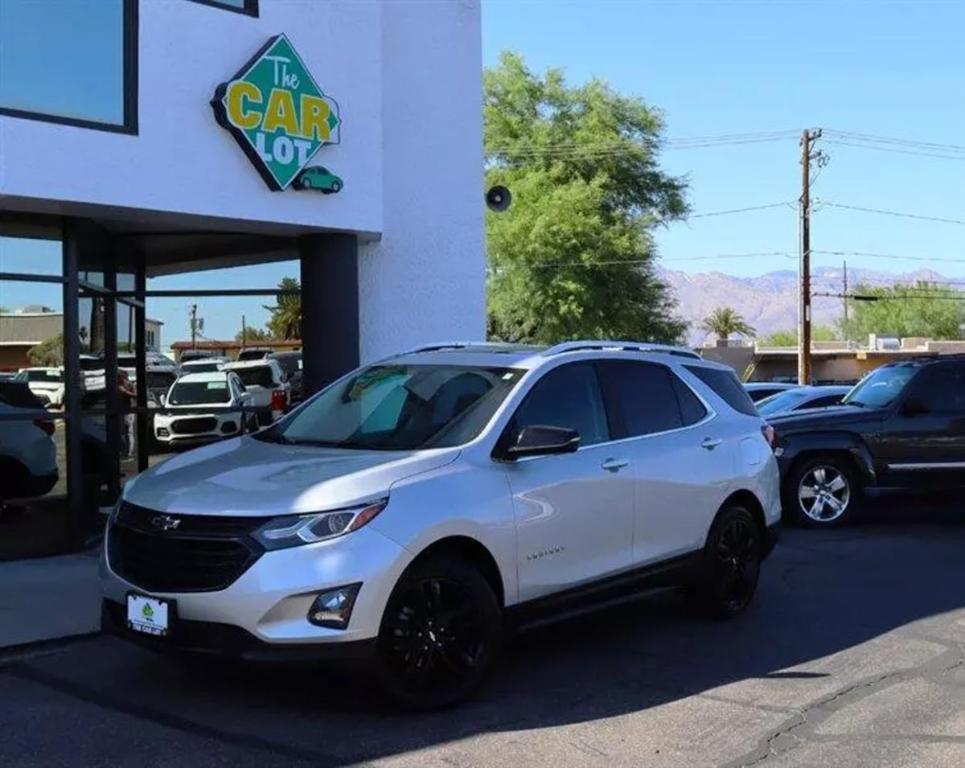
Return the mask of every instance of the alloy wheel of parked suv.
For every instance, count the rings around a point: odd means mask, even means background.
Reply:
[[[859,491],[852,470],[841,460],[833,456],[820,456],[803,463],[793,469],[784,490],[785,509],[790,510],[794,521],[806,527],[832,527],[842,525],[852,518],[858,502]]]
[[[419,709],[438,708],[462,699],[477,686],[498,650],[502,620],[500,609],[492,589],[478,571],[456,560],[432,559],[414,565],[396,587],[384,613],[378,638],[379,672],[383,683],[396,699]]]

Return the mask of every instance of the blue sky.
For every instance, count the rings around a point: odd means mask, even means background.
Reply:
[[[639,96],[664,113],[667,138],[787,131],[813,127],[965,147],[965,2],[932,0],[812,0],[808,2],[711,0],[483,0],[483,63],[494,65],[501,50],[517,50],[534,70],[560,66],[573,84],[598,76],[623,93]],[[932,150],[956,157],[933,157],[821,142],[817,145],[831,157],[812,190],[819,201],[965,221],[965,152]],[[695,214],[796,200],[800,190],[798,136],[772,142],[667,150],[661,160],[666,170],[689,180],[688,199]],[[746,276],[796,267],[797,218],[793,208],[782,207],[741,214],[692,219],[660,230],[657,240],[662,261],[668,267],[690,271],[720,271]],[[965,225],[859,212],[825,205],[814,212],[812,228],[813,249],[897,255],[915,259],[887,259],[848,255],[849,266],[902,272],[928,266],[954,279],[965,279]],[[250,323],[263,323],[266,315],[258,299],[200,299],[209,337],[234,336],[244,312]],[[187,336],[187,299],[152,302],[149,313],[166,321],[165,341]],[[297,271],[294,265],[264,265],[232,276],[232,287],[263,287]],[[203,274],[153,281],[156,288],[224,286],[223,274]],[[42,289],[28,287],[13,296],[0,294],[0,305],[22,305]],[[770,253],[783,252],[793,257],[715,258],[720,254]],[[816,253],[815,265],[839,265],[842,257]],[[920,152],[920,147],[877,145]]]

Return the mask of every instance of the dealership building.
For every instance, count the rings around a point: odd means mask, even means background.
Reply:
[[[434,339],[483,337],[485,328],[480,8],[477,0],[410,2],[339,0],[56,0],[4,0],[0,5],[0,307],[13,313],[24,286],[49,285],[63,303],[52,308],[62,332],[67,393],[64,411],[47,414],[56,426],[58,482],[45,495],[74,542],[84,539],[92,498],[103,508],[128,474],[148,466],[149,408],[143,386],[133,404],[139,441],[133,465],[127,467],[115,434],[122,432],[121,398],[110,385],[100,403],[85,402],[80,356],[102,355],[106,381],[116,380],[116,351],[130,333],[143,371],[148,329],[146,306],[155,297],[191,299],[203,292],[151,290],[156,277],[280,261],[297,263],[301,282],[303,378],[309,392],[361,363]],[[79,413],[106,423],[101,476],[92,480]],[[224,284],[204,295],[277,297],[276,286],[236,288],[227,273]],[[34,416],[0,407],[0,430],[9,436]],[[24,461],[0,439],[0,473]],[[133,318],[134,330],[118,330],[120,317]],[[39,242],[45,257],[32,259]]]

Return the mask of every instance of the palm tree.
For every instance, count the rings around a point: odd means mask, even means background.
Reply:
[[[297,339],[301,337],[301,325],[302,317],[301,298],[300,294],[279,295],[275,306],[265,306],[271,314],[267,324],[269,330],[276,339]],[[279,289],[289,291],[300,290],[300,285],[297,279],[290,277],[284,277],[279,284]]]
[[[734,334],[746,336],[753,336],[756,332],[735,309],[728,307],[718,307],[699,324],[701,329],[716,335],[719,340],[724,341]]]

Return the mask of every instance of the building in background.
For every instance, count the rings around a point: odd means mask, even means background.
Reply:
[[[29,356],[30,349],[63,334],[64,313],[47,307],[35,306],[26,306],[7,313],[0,313],[0,372],[14,371],[32,365]],[[145,317],[145,343],[147,351],[156,351],[160,350],[162,321]],[[127,338],[118,338],[118,349],[124,351],[133,350],[133,334]],[[81,338],[89,336],[89,330],[86,325],[80,325]]]
[[[915,358],[934,357],[946,354],[965,354],[965,341],[943,341],[921,338],[883,338],[872,335],[864,346],[844,341],[817,341],[812,343],[812,366],[813,384],[844,384],[856,382],[869,372],[886,363]],[[703,357],[730,365],[744,381],[797,382],[798,347],[769,347],[753,342],[732,342],[697,349]]]
[[[441,338],[483,339],[485,331],[485,282],[480,9],[478,0],[421,3],[339,0],[296,2],[273,0],[57,0],[1,0],[0,16],[0,307],[23,305],[19,292],[44,284],[57,293],[58,318],[41,318],[63,332],[66,387],[65,414],[54,413],[57,462],[66,481],[70,540],[79,542],[98,525],[90,510],[111,505],[126,477],[148,466],[150,410],[144,354],[137,364],[137,397],[107,385],[102,404],[83,401],[82,379],[96,374],[109,383],[116,380],[116,353],[132,337],[134,349],[160,348],[159,327],[147,323],[145,303],[160,296],[194,300],[199,291],[165,292],[151,287],[155,277],[217,269],[230,271],[216,283],[198,281],[208,296],[248,295],[260,302],[280,296],[275,285],[241,291],[229,272],[239,266],[286,261],[298,264],[303,312],[300,333],[307,393],[365,361]],[[137,462],[123,461],[117,437],[125,403],[137,412]],[[64,416],[88,408],[104,422],[102,439],[81,431],[84,420]],[[101,356],[103,372],[82,370],[84,351]],[[41,330],[13,330],[20,341],[39,342]],[[50,245],[46,259],[36,257],[38,240]],[[132,334],[122,323],[126,316],[134,317]]]

